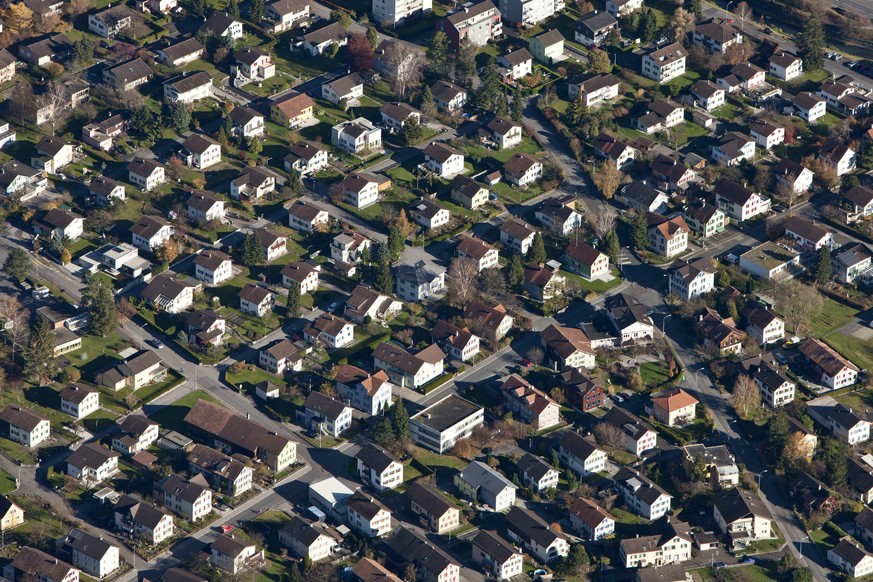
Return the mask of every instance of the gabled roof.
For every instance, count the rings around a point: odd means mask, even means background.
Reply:
[[[309,393],[304,403],[305,408],[329,419],[336,420],[343,414],[347,407],[342,403],[316,391]]]
[[[299,93],[295,94],[290,94],[278,102],[272,104],[287,117],[293,119],[301,115],[305,109],[313,107],[314,103],[313,99],[304,93]]]
[[[706,273],[715,274],[716,270],[713,266],[711,259],[704,258],[700,258],[693,261],[682,259],[677,259],[669,268],[673,276],[677,276],[688,282],[692,281],[701,273]]]
[[[199,499],[208,488],[192,480],[188,480],[176,474],[172,474],[164,478],[157,482],[156,488],[165,495],[176,497],[192,504]],[[202,480],[203,476],[198,478]]]
[[[552,351],[562,358],[565,359],[580,351],[587,353],[593,353],[589,339],[582,330],[575,328],[560,326],[552,324],[540,333],[541,339],[547,346]]]
[[[577,458],[584,461],[591,457],[594,453],[603,452],[597,445],[590,440],[575,432],[567,430],[559,440],[560,447]]]
[[[183,147],[190,152],[200,155],[204,154],[208,149],[214,146],[220,146],[220,144],[208,136],[200,134],[193,134],[183,142]]]
[[[744,206],[755,193],[748,188],[743,186],[732,180],[727,178],[721,178],[716,184],[714,188],[714,193],[718,196],[728,201],[733,204]]]
[[[393,574],[377,561],[364,557],[357,562],[352,568],[352,573],[356,579],[366,582],[403,582],[400,578]]]
[[[515,506],[510,511],[505,518],[508,529],[525,541],[534,540],[540,547],[547,548],[553,544],[557,539],[566,539],[563,534],[551,529],[548,524],[531,511]]]
[[[414,502],[432,517],[439,518],[451,510],[458,511],[457,507],[430,485],[424,484],[420,482],[415,482],[403,493],[404,497],[410,501]]]
[[[533,59],[532,54],[525,48],[520,48],[504,55],[499,58],[512,66],[516,66]]]
[[[196,38],[190,38],[182,41],[159,50],[159,52],[162,52],[169,60],[174,61],[178,59],[192,54],[199,51],[203,51],[204,48]]]
[[[425,156],[435,160],[439,163],[442,164],[446,162],[452,157],[457,155],[464,156],[461,152],[450,146],[442,142],[431,142],[424,150]]]
[[[7,406],[0,415],[0,421],[25,430],[32,432],[40,423],[48,420],[36,412],[28,409],[22,408],[21,406],[12,404]]]
[[[346,29],[338,22],[332,22],[327,25],[308,33],[303,36],[304,41],[316,46],[331,41],[340,41],[348,36]]]
[[[502,492],[507,488],[518,489],[513,483],[495,469],[479,461],[473,461],[465,468],[460,472],[459,477],[471,487],[480,490],[485,491],[495,496]]]
[[[517,464],[520,470],[534,479],[538,481],[544,477],[551,471],[555,471],[556,469],[540,458],[529,453],[525,453],[519,460]]]
[[[772,520],[772,515],[758,496],[753,493],[735,488],[729,490],[716,493],[714,500],[714,506],[727,524],[731,524],[739,520],[754,517]]]
[[[156,301],[160,297],[164,297],[168,299],[173,300],[180,296],[187,289],[191,287],[188,283],[175,279],[170,275],[160,275],[152,279],[149,283],[140,293],[141,297],[149,301]]]
[[[399,463],[399,460],[386,450],[372,443],[366,443],[358,452],[354,457],[359,460],[365,465],[378,473],[382,473],[391,465],[395,463]]]
[[[559,43],[564,41],[565,39],[558,29],[553,29],[536,36],[535,39],[544,47],[548,47]]]
[[[450,82],[442,80],[438,80],[435,84],[431,86],[431,92],[434,98],[444,102],[449,102],[459,95],[467,92],[464,89]],[[490,0],[486,2],[490,4]],[[491,6],[493,9],[493,4]]]
[[[109,68],[108,71],[116,78],[126,84],[130,82],[137,81],[150,76],[154,73],[149,66],[140,58],[136,58],[131,60]]]
[[[808,359],[819,367],[830,376],[833,377],[845,368],[849,368],[858,372],[858,368],[824,343],[814,338],[806,338],[798,346],[799,351]]]
[[[340,98],[352,92],[353,89],[364,84],[364,81],[360,75],[356,73],[353,73],[336,79],[326,84],[325,85],[331,88]]]
[[[310,223],[316,220],[322,213],[326,212],[325,209],[317,205],[300,201],[296,201],[288,210],[290,215]]]
[[[18,551],[11,563],[14,570],[25,575],[18,574],[17,579],[25,578],[26,575],[32,575],[37,579],[44,579],[59,582],[63,581],[74,568],[69,564],[33,547],[25,546]]]
[[[234,559],[240,555],[249,548],[256,545],[234,534],[220,534],[210,545],[210,549],[215,552],[222,555],[228,556]]]
[[[505,233],[514,239],[519,240],[523,240],[535,234],[537,231],[525,223],[512,218],[510,218],[503,222],[499,228],[501,232]]]
[[[603,30],[618,25],[618,21],[611,15],[604,11],[593,11],[584,15],[576,21],[576,29],[587,34],[591,37]]]
[[[517,178],[521,178],[530,170],[536,166],[543,164],[537,158],[525,153],[515,153],[504,165],[504,171],[509,175]]]
[[[605,519],[616,520],[611,515],[595,503],[588,499],[581,498],[576,500],[568,510],[570,514],[574,516],[593,530],[602,523]]]
[[[496,531],[480,530],[472,540],[472,544],[482,550],[485,554],[489,556],[498,564],[504,564],[510,559],[519,553],[514,546],[499,535]]]
[[[224,13],[216,10],[211,13],[200,28],[200,31],[211,33],[218,36],[222,36],[235,22],[240,22]]]
[[[388,552],[389,559],[403,571],[410,563],[430,573],[433,579],[438,579],[443,572],[450,566],[459,566],[447,554],[416,532],[401,526],[385,542]],[[493,5],[490,0],[486,0],[487,4]]]
[[[120,457],[120,453],[108,449],[102,446],[98,443],[87,443],[75,450],[67,459],[67,463],[72,466],[81,469],[88,468],[97,469],[110,459]]]
[[[667,390],[652,397],[652,404],[669,412],[679,410],[688,406],[695,405],[699,403],[695,398],[680,388]]]

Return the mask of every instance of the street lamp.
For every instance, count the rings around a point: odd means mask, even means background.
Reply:
[[[803,542],[810,539],[809,534],[802,539],[800,540],[799,553],[799,557],[802,564],[803,561]]]
[[[668,318],[672,317],[672,314],[667,314],[662,320],[662,335],[664,335],[665,331],[665,324]]]
[[[727,2],[725,9],[725,15],[727,19],[727,17],[729,13],[729,9],[730,5],[734,2],[734,0],[730,0],[732,1]]]
[[[758,476],[758,488],[760,492],[760,486],[761,478],[763,474],[768,472],[768,469],[765,469],[759,473]]]
[[[698,375],[702,373],[703,372],[703,368],[698,368],[700,369],[695,370],[694,374],[695,384],[695,388],[699,390],[699,382]]]

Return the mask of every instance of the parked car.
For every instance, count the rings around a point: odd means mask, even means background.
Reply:
[[[661,46],[667,43],[670,40],[665,36],[663,36],[656,40],[656,46]]]
[[[625,400],[621,395],[617,394],[611,397],[614,402],[621,403]]]
[[[787,365],[788,361],[788,360],[785,355],[780,352],[775,354],[775,358],[779,363],[783,365]]]
[[[742,564],[755,564],[757,560],[753,557],[745,557],[739,562]]]
[[[533,366],[532,362],[529,359],[525,358],[521,360],[522,365],[526,366],[524,367],[529,367]]]
[[[773,30],[769,27],[767,27],[764,29],[764,33],[770,35],[774,34],[773,33]]]
[[[162,349],[165,347],[163,343],[159,340],[157,339],[153,339],[148,341],[148,343],[157,349]]]
[[[737,255],[731,253],[725,256],[725,260],[729,263],[733,264],[737,264],[739,259],[738,259]]]

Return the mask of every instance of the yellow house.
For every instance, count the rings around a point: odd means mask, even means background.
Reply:
[[[271,103],[270,116],[273,121],[286,127],[293,128],[297,127],[307,120],[313,118],[314,102],[308,95],[300,93],[288,97],[280,101]]]
[[[6,530],[14,528],[24,523],[24,510],[4,496],[0,496],[0,530]]]

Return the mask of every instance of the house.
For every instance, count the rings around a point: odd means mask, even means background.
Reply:
[[[663,256],[670,257],[683,253],[687,248],[690,229],[681,216],[676,216],[670,219],[658,214],[648,213],[647,217],[649,222],[648,233],[650,249]]]
[[[56,208],[48,211],[40,218],[34,221],[33,225],[33,229],[36,234],[43,235],[48,239],[76,241],[84,234],[84,217],[70,211],[64,211]]]
[[[499,580],[508,579],[521,575],[523,571],[523,556],[518,550],[495,532],[481,529],[472,540],[472,560]]]
[[[584,540],[597,541],[614,533],[615,525],[615,519],[611,515],[589,499],[578,498],[568,510],[570,522],[573,530],[579,533]]]
[[[726,93],[725,89],[707,80],[701,80],[694,83],[690,89],[690,93],[691,99],[694,105],[703,109],[706,111],[710,111],[725,104],[726,100]]]
[[[683,447],[683,462],[686,473],[690,475],[697,469],[702,469],[708,476],[713,485],[724,487],[731,485],[735,486],[739,484],[740,472],[734,457],[725,445],[718,445],[708,446],[701,444],[691,444]]]
[[[508,538],[512,541],[519,544],[540,562],[545,564],[554,562],[569,555],[569,543],[563,534],[550,527],[545,521],[529,510],[519,507],[513,507],[505,518]]]
[[[310,17],[310,4],[308,0],[278,0],[265,5],[263,20],[269,30],[274,34],[278,34],[294,28],[300,23],[304,22]]]
[[[78,568],[90,576],[100,579],[110,575],[120,567],[120,547],[104,540],[102,536],[98,537],[87,533],[80,529],[74,527],[68,534],[57,541],[56,546],[65,559],[68,555],[74,567]]]
[[[187,319],[187,326],[189,343],[196,344],[202,346],[217,345],[221,346],[226,328],[226,320],[214,312],[206,310],[196,310],[189,315]]]
[[[454,394],[450,394],[416,414],[410,418],[410,430],[413,441],[420,446],[437,453],[441,454],[451,449],[458,440],[469,438],[475,429],[484,424],[484,409]]]
[[[138,415],[128,415],[119,425],[120,432],[112,437],[112,449],[127,456],[132,456],[151,447],[157,440],[159,436],[159,425],[144,416]]]
[[[327,347],[331,349],[338,349],[346,346],[350,344],[354,341],[354,324],[337,317],[330,314],[324,314],[316,320],[305,327],[303,332],[305,340],[312,343],[322,342]]]
[[[375,127],[369,120],[359,117],[351,121],[344,121],[332,127],[331,132],[331,142],[334,146],[353,154],[366,153],[382,150],[381,128]]]
[[[305,425],[318,433],[324,432],[330,436],[337,438],[351,426],[352,418],[352,408],[345,405],[317,391],[311,391],[303,404],[303,415],[305,419]]]
[[[751,274],[764,280],[773,280],[792,277],[795,272],[800,269],[800,253],[792,250],[783,245],[771,241],[762,244],[740,255],[739,262],[740,268]]]
[[[15,143],[17,136],[17,132],[15,128],[10,126],[8,122],[0,120],[0,149],[1,149],[10,143]],[[0,57],[2,57],[2,51],[0,51]],[[0,74],[2,74],[2,69],[0,69]],[[0,82],[4,82],[1,79]]]
[[[560,406],[554,400],[519,376],[514,374],[506,379],[499,389],[505,406],[508,411],[512,412],[515,417],[528,424],[536,431],[541,431],[561,423]]]
[[[89,14],[88,19],[88,27],[90,31],[97,35],[106,38],[116,37],[119,33],[132,25],[133,14],[125,5],[118,5],[106,9],[100,12]]]
[[[93,147],[107,151],[111,151],[114,146],[114,139],[127,131],[129,124],[129,120],[126,115],[120,114],[112,115],[100,122],[90,123],[82,127],[81,140],[87,144]],[[2,131],[2,137],[0,137],[0,148],[8,141],[15,141],[15,133],[13,129],[10,136],[8,127],[4,128],[0,124],[0,131]],[[92,182],[100,178],[110,180],[107,178],[99,177],[92,180]]]
[[[731,20],[726,20],[718,18],[711,18],[696,25],[692,33],[692,40],[694,44],[705,46],[710,52],[723,54],[727,52],[730,47],[735,44],[742,44],[745,36],[733,25]]]
[[[577,240],[569,244],[564,251],[562,260],[567,269],[589,281],[597,280],[606,278],[610,273],[609,257],[585,242]]]
[[[275,176],[264,169],[259,167],[248,167],[243,170],[241,174],[230,182],[230,197],[236,200],[257,200],[274,191],[276,186]]]
[[[517,487],[510,481],[496,470],[481,461],[473,461],[465,469],[454,475],[454,483],[461,493],[472,500],[500,512],[506,511],[515,505]]]
[[[213,221],[222,221],[225,216],[225,201],[205,191],[192,192],[187,201],[187,211],[188,219],[196,223],[202,224]]]
[[[457,50],[460,46],[461,40],[467,38],[474,46],[479,47],[485,46],[491,40],[496,40],[503,35],[501,15],[496,6],[489,0],[484,0],[476,4],[465,6],[449,14],[438,21],[437,30],[444,32],[448,37],[450,49]]]
[[[407,121],[412,120],[416,123],[421,124],[421,112],[417,109],[405,103],[399,102],[386,102],[380,109],[382,123],[393,132],[400,132]]]
[[[193,449],[187,456],[188,469],[191,474],[204,476],[211,486],[225,494],[235,497],[250,490],[252,486],[253,470],[243,462],[225,453],[201,444],[195,444]]]
[[[793,111],[796,111],[799,117],[811,124],[816,122],[825,116],[826,112],[827,101],[824,99],[810,92],[799,92],[792,101]]]
[[[837,281],[845,284],[849,284],[857,279],[866,280],[872,275],[871,268],[873,265],[873,256],[867,246],[861,243],[848,243],[835,250],[832,254],[832,266],[834,277]]]
[[[162,275],[153,278],[140,293],[140,297],[152,306],[156,310],[174,314],[181,313],[193,305],[194,287],[185,281],[175,279],[170,275]]]
[[[461,110],[467,101],[467,91],[450,82],[442,80],[438,80],[434,85],[430,87],[434,102],[440,111],[452,112]]]
[[[221,162],[221,145],[206,135],[197,134],[193,134],[182,143],[184,155],[189,159],[189,165],[202,170]]]
[[[710,157],[716,163],[729,166],[740,164],[743,160],[753,160],[755,155],[755,147],[756,141],[750,137],[738,132],[728,132],[722,136],[712,148]]]
[[[652,427],[642,421],[639,417],[620,407],[614,406],[602,417],[601,421],[618,429],[623,434],[623,442],[622,447],[627,451],[639,457],[644,453],[657,447],[657,434]]]
[[[372,3],[372,11],[373,17],[376,21],[384,26],[394,25],[402,22],[411,17],[429,14],[432,10],[432,0],[416,0],[413,2],[403,2],[396,0],[391,0],[387,2]]]
[[[25,514],[24,510],[5,496],[0,496],[0,531],[6,531],[14,528],[24,523],[25,519]]]
[[[130,182],[141,190],[148,192],[165,183],[165,169],[163,165],[152,160],[136,158],[128,164],[128,178]]]
[[[776,146],[784,142],[785,134],[785,128],[777,125],[765,119],[758,118],[749,123],[750,137],[756,141],[757,145],[769,150]]]
[[[698,401],[689,394],[680,388],[663,391],[652,397],[651,402],[653,416],[659,422],[668,426],[675,426],[692,422],[696,415],[696,408]]]
[[[247,107],[238,106],[231,110],[229,117],[232,123],[232,135],[243,138],[254,138],[263,135],[265,131],[265,116]]]
[[[471,329],[478,335],[492,342],[496,342],[505,336],[512,328],[513,319],[502,305],[491,307],[475,299],[469,303],[464,314],[465,320],[470,321]]]
[[[396,268],[394,274],[395,294],[403,300],[420,302],[442,293],[445,288],[445,271],[435,272],[427,268],[423,260],[413,265],[401,265]]]
[[[213,286],[218,285],[230,279],[233,275],[232,262],[231,257],[219,251],[205,250],[197,254],[194,261],[195,267],[195,277],[199,280]]]
[[[239,308],[242,313],[261,318],[265,317],[268,311],[272,309],[275,298],[274,294],[266,288],[256,284],[249,283],[239,291],[238,295],[240,302]]]
[[[522,126],[501,116],[495,116],[480,130],[480,134],[483,134],[485,143],[492,143],[497,145],[498,149],[510,149],[522,143],[523,137],[523,131]]]
[[[333,104],[337,106],[343,100],[348,106],[356,106],[360,98],[364,96],[364,82],[362,77],[356,73],[352,73],[321,85],[321,97]]]
[[[641,210],[648,212],[661,214],[667,212],[668,208],[669,197],[663,192],[651,186],[644,180],[640,181],[638,180],[622,186],[616,193],[615,197],[616,201],[621,203],[626,206],[629,210]]]
[[[595,365],[595,355],[588,338],[581,329],[559,326],[552,324],[540,333],[541,342],[546,354],[555,365],[556,369],[561,369],[568,367],[577,369],[584,368],[592,369]]]
[[[149,350],[142,350],[133,354],[123,361],[102,374],[102,384],[116,391],[128,387],[137,390],[147,385],[165,380],[167,373],[167,369],[162,363],[162,359],[156,352]]]
[[[501,70],[501,75],[506,82],[513,83],[532,73],[533,61],[533,55],[525,48],[520,48],[497,58],[496,64]],[[506,1],[514,1],[512,0],[503,0]]]
[[[526,452],[517,463],[518,468],[522,476],[522,482],[527,486],[538,492],[542,492],[551,488],[557,488],[560,474],[558,470],[547,463],[540,458]]]
[[[53,61],[62,61],[73,47],[73,43],[65,34],[59,33],[40,40],[26,40],[18,46],[18,57],[25,62],[38,66],[44,67]]]
[[[656,520],[667,514],[670,510],[672,497],[657,485],[634,470],[623,466],[614,476],[613,480],[617,483],[623,499],[633,512],[646,519]]]
[[[443,373],[445,354],[434,344],[413,355],[397,345],[386,342],[379,345],[373,353],[374,363],[375,368],[386,371],[392,383],[399,386],[417,389]]]
[[[536,158],[526,153],[516,153],[504,164],[503,171],[505,177],[508,182],[513,185],[524,189],[541,178],[543,174],[543,163]]]
[[[871,101],[864,88],[858,86],[849,75],[835,79],[829,79],[823,82],[817,94],[826,100],[829,106],[841,113],[857,117],[865,114],[869,108]]]
[[[827,551],[828,561],[845,574],[854,578],[858,578],[866,576],[873,573],[873,556],[865,550],[857,545],[851,538],[843,538],[832,548]]]
[[[479,348],[480,338],[471,332],[466,328],[460,328],[439,319],[431,332],[431,338],[435,343],[439,345],[447,356],[453,359],[466,362],[471,361],[475,356],[479,354]]]
[[[592,145],[598,155],[614,162],[618,168],[622,168],[631,163],[636,157],[637,152],[633,147],[623,141],[602,130],[599,135],[593,140]]]
[[[66,461],[66,474],[81,481],[89,486],[103,481],[113,476],[118,470],[118,463],[119,453],[108,449],[95,442],[82,445],[69,456]]]
[[[775,176],[777,187],[783,187],[794,193],[802,193],[808,191],[812,185],[814,174],[813,172],[799,163],[787,158],[782,158],[773,170],[773,175]]]
[[[360,261],[365,251],[371,250],[372,245],[372,241],[357,232],[347,230],[337,235],[331,243],[331,258],[342,263],[353,264]]]
[[[607,12],[600,12],[595,10],[584,15],[580,18],[576,20],[574,37],[576,41],[588,47],[595,47],[604,43],[611,32],[614,30],[618,32],[619,28],[618,21],[611,15]]]
[[[117,65],[108,67],[103,70],[102,76],[103,82],[108,84],[115,89],[119,91],[130,91],[138,87],[147,83],[153,75],[151,68],[140,58],[136,58]]]
[[[451,178],[460,173],[465,172],[463,153],[442,142],[432,142],[424,149],[425,163],[426,168],[440,178]]]
[[[41,582],[79,582],[79,570],[67,563],[38,549],[28,546],[24,546],[18,550],[12,561],[6,564],[3,569],[3,577],[11,582],[24,582],[28,580],[37,580]]]
[[[408,502],[410,511],[418,517],[419,525],[438,535],[447,533],[455,529],[459,526],[460,513],[458,507],[442,495],[431,485],[420,482],[415,482],[402,494]]]
[[[743,348],[742,344],[746,336],[736,326],[736,322],[731,318],[724,318],[716,311],[706,307],[694,323],[695,330],[699,338],[703,340],[704,345],[716,347],[720,356],[725,356],[729,354],[740,354]]]
[[[583,477],[606,470],[607,453],[599,448],[590,440],[584,438],[576,432],[568,431],[563,434],[558,443],[558,456],[562,464]]]
[[[573,367],[559,375],[562,384],[568,392],[567,397],[569,403],[582,412],[588,412],[604,406],[606,399],[606,393],[604,389],[593,382]],[[612,346],[616,343],[614,338],[610,338],[608,345]],[[592,331],[590,324],[583,324],[586,330]]]
[[[783,51],[779,51],[771,56],[769,62],[769,74],[783,81],[790,81],[800,76],[803,72],[803,60],[794,54]]]
[[[346,502],[353,496],[354,491],[336,478],[331,476],[318,482],[311,484],[309,488],[309,503],[323,512],[327,516],[339,521],[344,520],[347,513]]]
[[[339,542],[332,529],[320,522],[311,523],[294,515],[278,532],[278,536],[280,544],[290,549],[292,554],[309,560],[314,563],[322,560],[331,556],[333,546]]]
[[[7,438],[24,446],[32,448],[37,446],[50,437],[50,421],[33,411],[11,403],[0,414],[0,433]]]
[[[369,538],[376,538],[384,536],[392,531],[391,518],[392,512],[374,497],[358,491],[347,500],[348,515],[347,522],[352,529]]]
[[[270,119],[284,127],[293,128],[298,127],[309,120],[313,119],[313,113],[314,103],[313,99],[304,93],[293,93],[279,101],[271,102],[270,109]]]
[[[662,47],[644,55],[643,54],[641,70],[643,76],[661,83],[666,83],[683,75],[686,70],[686,60],[688,56],[688,51],[678,42]]]
[[[501,244],[522,255],[527,255],[537,231],[525,223],[517,220],[513,218],[509,218],[501,224],[499,228],[500,232],[500,240]]]
[[[188,104],[211,97],[212,93],[212,78],[210,74],[202,71],[188,74],[173,78],[163,83],[164,91],[164,98],[170,102]]]
[[[60,407],[61,411],[72,416],[78,420],[85,418],[100,408],[99,397],[99,392],[90,390],[78,384],[72,384],[60,392]]]
[[[763,402],[772,408],[776,408],[792,402],[795,397],[795,383],[790,380],[777,369],[773,368],[765,364],[759,365],[753,375],[753,378],[761,393],[761,398]]]
[[[472,179],[462,175],[458,175],[451,181],[451,197],[452,201],[466,208],[474,210],[488,203],[490,191],[484,186]]]
[[[36,155],[31,157],[31,165],[38,169],[42,170],[49,174],[56,174],[64,167],[74,161],[74,148],[72,144],[67,143],[60,139],[55,137],[43,137],[36,145]]]
[[[8,196],[18,195],[22,196],[39,194],[47,187],[48,181],[42,172],[30,166],[14,160],[11,160],[0,167],[0,192]]]
[[[811,338],[807,338],[800,343],[798,347],[800,352],[806,359],[820,374],[820,382],[831,389],[837,389],[854,384],[857,380],[859,372],[857,367],[821,341]]]
[[[838,177],[856,170],[857,153],[848,146],[832,138],[827,138],[821,146],[817,154],[818,159],[819,159],[836,172]]]
[[[460,566],[455,562],[448,555],[417,532],[401,526],[386,542],[388,559],[394,566],[397,571],[405,571],[411,567],[417,572],[421,572],[424,580],[435,582],[443,581],[460,580]]]
[[[864,220],[873,215],[873,190],[863,186],[857,185],[851,187],[843,194],[842,199],[843,206],[847,207],[847,213],[846,222],[850,224],[860,220]]]
[[[255,544],[236,534],[221,534],[209,545],[210,551],[209,560],[210,564],[219,570],[235,575],[244,570],[257,570],[264,562],[264,554],[258,551]]]
[[[222,406],[200,399],[193,406],[184,419],[192,435],[215,445],[230,454],[239,453],[251,458],[257,458],[274,472],[282,471],[297,461],[296,444],[288,439],[268,430],[249,420],[235,414]]]
[[[243,50],[238,51],[234,54],[235,64],[231,66],[231,72],[236,72],[235,82],[239,85],[251,82],[260,82],[275,76],[276,72],[276,67],[272,59],[271,55],[255,47],[246,46]]]
[[[172,67],[180,67],[199,59],[204,55],[204,48],[196,38],[189,38],[171,45],[165,48],[157,50],[158,59],[162,64]]]
[[[565,59],[564,52],[564,38],[558,29],[552,29],[537,36],[531,37],[528,41],[528,48],[533,57],[539,61],[548,65],[559,62]],[[514,4],[523,6],[527,3],[520,1]],[[548,4],[556,4],[556,2],[549,2]],[[511,4],[507,1],[507,5]]]
[[[242,22],[230,17],[227,13],[217,11],[213,11],[206,19],[197,31],[204,33],[205,37],[226,37],[230,39],[237,40],[243,38],[243,26]]]
[[[810,416],[828,429],[834,437],[852,446],[870,440],[870,422],[859,414],[840,404],[835,404],[833,400],[826,397],[811,401],[810,410]]]
[[[172,515],[165,513],[154,506],[130,495],[122,495],[114,505],[114,520],[116,529],[124,534],[141,540],[152,545],[156,545],[172,537],[174,533],[174,524]]]
[[[288,208],[288,213],[289,226],[294,229],[302,232],[308,234],[323,228],[329,223],[330,217],[328,211],[319,206],[304,201],[298,200]]]
[[[868,503],[873,500],[873,467],[864,460],[850,457],[847,464],[847,481],[850,486],[857,497],[862,503]]]
[[[771,201],[767,198],[728,178],[720,178],[714,188],[716,206],[717,206],[730,217],[741,222],[770,210]]]
[[[611,100],[618,97],[620,84],[619,80],[613,74],[601,74],[576,83],[572,82],[568,84],[568,100],[573,101],[580,99],[585,106],[591,108],[598,107]]]
[[[722,533],[728,536],[734,547],[747,545],[751,541],[773,538],[771,528],[772,516],[760,498],[755,494],[735,487],[729,490],[720,491],[715,494],[713,509],[713,514],[717,524]]]
[[[348,39],[348,34],[344,27],[338,22],[330,22],[329,24],[303,35],[300,48],[311,56],[323,55],[325,51],[335,44],[338,47],[346,46]]]
[[[679,259],[672,264],[669,269],[668,288],[668,294],[674,294],[684,301],[689,301],[695,297],[709,293],[715,289],[715,278],[716,270],[710,259],[701,258],[695,260]]]
[[[524,291],[533,299],[540,302],[548,301],[561,294],[565,288],[566,282],[566,278],[558,273],[557,271],[543,266],[531,264],[525,267],[523,283]]]
[[[736,64],[732,67],[724,69],[716,78],[716,84],[724,89],[730,94],[741,90],[749,94],[765,83],[765,72],[766,71],[746,62]]]
[[[188,522],[196,522],[212,513],[212,491],[208,488],[206,479],[201,475],[194,476],[191,480],[186,480],[175,473],[163,478],[156,483],[154,489],[154,497],[156,502],[185,518]]]
[[[642,8],[644,4],[642,0],[607,0],[606,5],[606,11],[616,18],[623,18]]]
[[[621,564],[626,568],[644,568],[651,565],[658,566],[681,563],[690,560],[692,556],[692,537],[689,525],[683,522],[666,518],[655,523],[650,529],[651,534],[622,539],[619,546]]]
[[[403,483],[403,464],[395,457],[385,450],[371,443],[366,443],[355,456],[358,476],[363,481],[378,491],[384,491],[396,488]]]
[[[649,135],[659,132],[685,122],[685,109],[680,105],[668,100],[658,99],[647,105],[646,109],[644,114],[634,119],[633,121],[637,129]]]
[[[834,244],[833,233],[805,219],[798,216],[790,216],[784,221],[785,233],[785,237],[791,240],[800,251],[805,252],[814,252],[823,247],[831,248]]]
[[[329,157],[327,151],[318,144],[310,141],[303,140],[291,146],[284,160],[284,167],[287,172],[297,172],[301,177],[309,175],[319,171],[327,167],[329,163]]]
[[[555,199],[550,199],[544,202],[535,212],[535,217],[544,227],[553,232],[566,236],[582,225],[582,216],[575,209],[575,197],[571,201],[563,203]]]
[[[770,310],[758,305],[753,305],[743,311],[743,315],[748,322],[747,333],[757,341],[763,345],[779,342],[783,339],[785,332],[785,326],[783,321]]]
[[[380,293],[365,285],[358,284],[345,304],[343,314],[348,319],[358,324],[363,324],[368,317],[370,321],[384,322],[389,320],[401,311],[402,303],[386,295]]]

